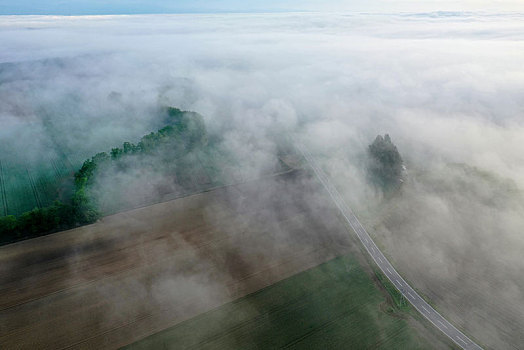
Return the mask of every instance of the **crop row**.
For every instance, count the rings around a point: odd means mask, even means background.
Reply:
[[[224,349],[231,348],[307,348],[314,349],[337,348],[424,348],[426,344],[407,323],[404,319],[385,313],[380,306],[385,300],[369,277],[352,258],[341,257],[294,276],[233,302],[179,324],[131,345],[129,349],[153,348],[167,345],[174,348]]]
[[[17,162],[13,162],[0,160],[0,216],[11,215],[18,215],[36,208],[41,208],[50,204],[59,197],[59,189],[63,180],[70,176],[72,171],[66,160],[50,157],[36,165],[28,167]]]

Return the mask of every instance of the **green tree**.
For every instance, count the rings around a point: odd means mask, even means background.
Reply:
[[[368,170],[371,180],[385,190],[389,190],[399,188],[403,181],[403,161],[397,148],[392,142],[390,137],[387,133],[384,137],[378,135],[372,144],[368,148],[369,161]]]
[[[169,107],[165,109],[167,126],[157,131],[144,136],[137,145],[126,141],[121,148],[113,148],[109,153],[103,152],[97,154],[83,163],[81,168],[74,175],[74,191],[70,203],[66,204],[56,201],[50,206],[43,208],[36,208],[17,217],[11,215],[0,217],[0,242],[11,242],[24,238],[36,236],[95,222],[100,216],[96,202],[90,197],[90,188],[95,181],[96,175],[108,168],[124,164],[123,157],[144,157],[153,152],[160,153],[167,150],[166,154],[178,154],[172,150],[182,150],[186,153],[196,146],[203,145],[207,142],[206,130],[202,116],[193,112],[187,112],[174,108]]]
[[[124,142],[123,146],[123,150],[125,154],[132,154],[136,152],[137,151],[137,147],[132,143],[128,142]]]
[[[17,218],[13,215],[10,215],[6,216],[0,217],[0,236],[5,237],[3,236],[12,235],[17,230],[18,226]]]
[[[120,158],[124,153],[124,151],[120,148],[112,148],[110,154],[111,154],[111,158],[112,160],[116,160]]]

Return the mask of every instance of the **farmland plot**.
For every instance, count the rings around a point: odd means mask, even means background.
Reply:
[[[54,156],[50,156],[37,163],[24,163],[20,160],[12,157],[5,157],[0,160],[1,195],[0,208],[0,215],[18,215],[35,208],[41,208],[49,205],[55,200],[60,199],[61,194],[60,190],[64,180],[72,176],[72,171],[70,167],[66,165],[66,161]]]
[[[315,181],[299,170],[281,175],[219,189],[106,217],[93,225],[0,247],[0,347],[23,349],[46,348],[111,349],[126,345],[268,286],[348,252],[360,254],[329,200]],[[379,334],[385,344],[418,344],[418,336],[407,336],[405,323],[392,320],[385,329],[381,323],[373,325],[377,319],[392,317],[376,308],[381,299],[355,264],[345,262],[339,268],[355,271],[347,280],[325,268],[316,273],[300,276],[295,288],[287,281],[287,292],[273,294],[262,292],[265,299],[252,299],[270,311],[275,306],[283,310],[281,314],[296,317],[296,324],[303,324],[305,328],[289,329],[293,339],[297,340],[304,329],[334,322],[335,328],[319,328],[319,332],[338,332],[338,327],[350,329],[355,335],[358,331],[351,315],[353,306],[361,319],[372,318],[364,329],[366,342]],[[311,316],[320,311],[318,301],[327,298],[325,308],[341,309],[336,322],[326,312],[309,324]],[[251,343],[267,338],[267,333],[254,330],[252,339],[247,332],[241,336]],[[285,323],[291,320],[277,317],[278,313],[268,317]],[[250,317],[249,306],[237,316]],[[290,335],[282,334],[275,341],[289,340]],[[329,286],[331,278],[338,282],[338,287]],[[320,333],[310,341],[321,342]],[[340,308],[347,302],[350,308]],[[352,280],[357,282],[353,291]],[[312,282],[311,289],[304,288]]]
[[[335,259],[289,278],[256,292],[153,335],[125,348],[128,349],[187,349],[191,348],[206,349],[274,349],[278,348],[337,349],[428,349],[435,347],[411,328],[406,319],[393,315],[386,315],[381,308],[384,297],[358,263],[349,254]]]
[[[522,255],[524,244],[522,233],[522,214],[524,210],[524,196],[512,183],[491,173],[484,172],[463,164],[449,164],[440,168],[411,170],[410,179],[404,186],[402,195],[371,206],[370,201],[357,209],[364,224],[393,263],[406,279],[423,294],[454,324],[476,339],[483,347],[493,349],[520,349],[524,343],[524,285]],[[351,198],[349,188],[347,198]]]

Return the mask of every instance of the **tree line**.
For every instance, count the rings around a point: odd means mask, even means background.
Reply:
[[[198,113],[182,111],[176,108],[168,107],[166,111],[166,123],[170,124],[155,132],[152,132],[142,137],[138,143],[124,142],[122,147],[112,148],[109,153],[102,152],[85,161],[82,166],[74,175],[74,187],[71,199],[67,204],[57,200],[52,205],[42,208],[36,208],[17,216],[11,215],[0,217],[0,243],[6,243],[47,234],[93,223],[101,217],[95,201],[89,195],[89,187],[94,183],[97,172],[104,167],[114,166],[124,157],[135,155],[147,155],[175,145],[180,149],[190,149],[205,143],[207,139],[203,118]]]

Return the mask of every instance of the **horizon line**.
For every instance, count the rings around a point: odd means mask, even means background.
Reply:
[[[354,11],[347,10],[343,11],[300,10],[276,10],[254,11],[225,11],[191,11],[169,12],[140,12],[118,13],[80,13],[76,14],[50,13],[0,13],[0,17],[15,16],[20,17],[24,16],[41,17],[86,17],[121,16],[159,15],[198,15],[233,14],[284,14],[288,13],[321,14],[352,14],[389,15],[395,15],[408,14],[412,15],[437,14],[473,14],[496,15],[517,14],[524,15],[523,11],[499,11],[477,10],[462,10],[458,11],[450,10],[424,11]]]

